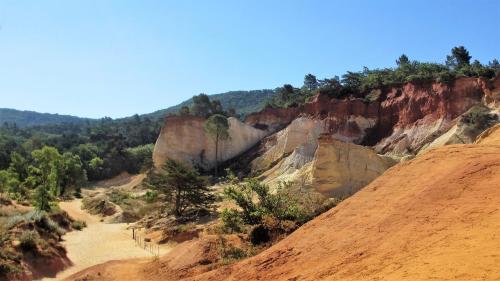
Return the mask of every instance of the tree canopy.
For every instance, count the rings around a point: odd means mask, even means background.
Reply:
[[[201,177],[197,171],[193,168],[184,163],[172,159],[168,159],[161,169],[156,170],[149,174],[146,184],[150,187],[159,191],[164,194],[173,214],[180,216],[184,215],[188,210],[197,211],[210,208],[215,198],[208,188],[205,179]]]

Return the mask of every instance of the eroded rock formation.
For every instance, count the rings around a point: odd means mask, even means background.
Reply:
[[[500,201],[500,163],[499,128],[484,136],[479,144],[470,145],[449,145],[418,156],[415,160],[395,166],[357,193],[326,213],[309,222],[277,244],[257,255],[238,263],[200,275],[192,280],[404,280],[427,280],[431,279],[448,280],[499,280],[500,274],[497,265],[500,261],[500,238],[497,234],[500,230],[500,215],[498,208]]]
[[[281,109],[267,108],[261,112],[249,115],[245,121],[249,125],[271,131],[277,128],[282,128],[286,126],[299,116],[306,116],[323,122],[324,133],[328,133],[338,139],[366,145],[373,145],[378,153],[390,153],[401,156],[409,154],[414,154],[423,146],[447,131],[455,124],[454,120],[474,105],[484,103],[491,107],[499,104],[500,96],[500,78],[498,77],[493,81],[488,81],[482,78],[459,78],[450,85],[441,83],[422,82],[416,83],[409,83],[382,91],[379,100],[368,104],[359,99],[349,100],[336,100],[320,94],[311,102],[296,108]]]
[[[312,165],[312,185],[314,189],[328,197],[344,198],[353,194],[379,176],[394,163],[379,156],[371,149],[363,146],[351,143],[339,141],[330,136],[323,136],[319,138],[319,144]]]
[[[212,169],[215,165],[215,143],[213,138],[207,134],[204,128],[205,120],[204,118],[193,116],[170,116],[165,119],[165,124],[162,128],[154,148],[153,159],[156,168],[164,164],[167,158],[186,162],[205,169]],[[237,119],[232,117],[228,119],[230,125],[229,132],[229,140],[219,142],[219,161],[225,161],[234,158],[249,149],[263,138],[267,134],[262,130],[257,129],[243,123]]]
[[[231,140],[222,143],[220,159],[225,161],[241,154],[260,141],[259,153],[250,165],[254,174],[259,174],[264,182],[272,185],[282,181],[294,181],[299,179],[312,184],[314,167],[313,161],[317,157],[318,139],[320,135],[325,135],[332,139],[371,147],[386,160],[394,159],[399,160],[410,159],[422,151],[448,144],[463,142],[470,143],[479,132],[472,132],[460,122],[460,116],[476,105],[490,106],[491,111],[498,110],[500,95],[500,78],[490,81],[480,78],[459,78],[450,84],[423,82],[410,83],[377,90],[378,97],[376,101],[369,103],[360,99],[333,99],[325,95],[317,95],[312,101],[298,107],[283,109],[267,108],[260,112],[248,115],[244,123],[230,117],[231,128],[230,132]],[[185,117],[168,117],[155,146],[154,161],[156,166],[161,165],[167,157],[188,162],[206,169],[212,168],[215,163],[214,146],[213,141],[205,132],[203,127],[204,119],[191,116]]]

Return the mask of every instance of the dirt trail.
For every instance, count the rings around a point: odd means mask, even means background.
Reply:
[[[85,221],[88,226],[81,231],[73,231],[63,236],[64,241],[63,244],[67,251],[67,255],[74,265],[66,270],[60,273],[54,278],[46,278],[42,280],[61,280],[69,276],[86,268],[106,262],[116,260],[120,260],[140,258],[150,260],[153,256],[147,251],[136,246],[131,237],[131,230],[127,230],[127,224],[123,223],[111,224],[105,223],[100,221],[100,217],[89,214],[81,209],[82,203],[80,199],[67,202],[61,202],[60,207],[68,213],[72,218]],[[167,253],[170,249],[166,246],[160,249],[160,255]]]

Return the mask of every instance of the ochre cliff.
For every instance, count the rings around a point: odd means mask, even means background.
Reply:
[[[319,192],[328,197],[344,198],[350,196],[382,174],[387,169],[394,164],[377,155],[372,149],[351,143],[339,141],[330,136],[323,136],[318,139],[319,144],[312,165],[312,187]]]
[[[496,91],[495,82],[474,78],[460,78],[450,85],[439,83],[408,83],[399,87],[393,87],[379,92],[380,96],[378,102],[366,103],[358,99],[344,100],[331,99],[324,95],[319,95],[311,102],[297,108],[280,109],[268,108],[261,112],[249,115],[246,120],[247,124],[264,129],[271,133],[275,130],[280,130],[264,139],[260,146],[260,155],[252,161],[251,166],[254,173],[262,172],[260,179],[272,186],[282,181],[299,181],[309,184],[318,185],[321,180],[313,181],[314,162],[331,160],[317,151],[319,135],[329,136],[329,138],[357,144],[372,145],[377,153],[386,155],[378,158],[389,160],[389,157],[397,161],[410,159],[420,152],[452,143],[471,143],[481,131],[461,121],[461,116],[473,107],[489,108],[484,106],[484,99]],[[371,180],[363,180],[356,183],[356,179],[367,177],[373,180],[374,176],[362,171],[350,181],[352,188],[349,194],[366,184]],[[347,170],[336,170],[332,168],[322,176],[335,174],[348,178]],[[379,175],[386,168],[378,170]],[[343,186],[350,186],[345,181]]]
[[[312,158],[317,145],[317,139],[324,130],[323,126],[324,122],[305,117],[299,117],[291,122],[287,127],[268,138],[266,138],[262,145],[264,153],[253,161],[251,163],[253,171],[265,171],[271,167],[284,157],[293,153],[297,149],[302,146],[309,144],[313,146],[312,151],[306,155],[306,158],[310,158],[305,162],[309,162]]]
[[[384,172],[390,166],[395,163],[377,155],[372,149],[359,145],[353,144],[351,140],[341,141],[342,137],[325,134],[324,121],[303,117],[298,117],[289,126],[270,137],[261,145],[265,152],[251,163],[254,171],[266,171],[259,176],[262,181],[274,187],[281,182],[298,182],[310,186],[326,196],[339,198],[349,196]],[[364,120],[358,117],[358,122]]]
[[[206,119],[194,116],[171,116],[166,117],[165,124],[162,128],[154,148],[153,159],[156,168],[164,164],[167,158],[186,162],[204,169],[212,169],[215,165],[215,142],[213,138],[206,133],[204,126]],[[230,138],[226,141],[219,142],[219,161],[225,161],[234,158],[249,149],[263,138],[267,133],[243,123],[237,119],[229,117],[229,134]]]
[[[259,153],[250,165],[254,174],[260,174],[263,181],[272,185],[281,181],[293,181],[301,178],[308,183],[312,182],[312,162],[318,146],[317,138],[321,135],[326,135],[334,139],[372,147],[379,154],[384,154],[394,159],[408,159],[426,150],[454,143],[470,143],[479,132],[469,133],[459,122],[460,116],[472,107],[479,104],[489,106],[492,111],[498,110],[500,94],[500,77],[490,81],[480,78],[460,78],[449,84],[426,82],[411,83],[378,90],[380,96],[376,101],[369,103],[359,99],[333,99],[325,95],[317,95],[312,101],[298,107],[285,109],[267,108],[260,112],[248,115],[244,123],[230,117],[230,131],[231,139],[221,144],[219,159],[225,161],[243,153],[260,141]],[[214,141],[204,132],[204,118],[189,116],[172,116],[166,118],[166,122],[157,141],[153,155],[155,166],[160,166],[168,157],[188,162],[206,169],[212,168],[215,163]]]
[[[295,119],[300,116],[322,121],[323,132],[331,135],[338,139],[366,145],[373,145],[377,153],[389,153],[400,156],[417,153],[419,149],[450,129],[455,123],[457,118],[474,105],[482,103],[494,108],[500,103],[500,76],[491,82],[481,78],[460,78],[449,84],[427,82],[409,83],[396,87],[392,87],[381,91],[381,96],[378,101],[367,103],[358,99],[339,100],[330,98],[324,95],[319,95],[312,101],[296,108],[281,109],[267,108],[261,112],[248,115],[245,121],[247,124],[270,131],[285,127]]]

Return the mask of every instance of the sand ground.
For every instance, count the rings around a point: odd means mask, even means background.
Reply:
[[[150,260],[154,258],[152,254],[145,250],[136,246],[132,237],[131,230],[127,229],[127,223],[118,223],[112,224],[101,222],[101,218],[90,214],[81,209],[82,201],[80,199],[66,202],[60,202],[60,207],[68,213],[73,219],[85,221],[88,226],[81,231],[72,231],[63,236],[64,241],[63,244],[67,251],[67,255],[74,265],[66,270],[61,272],[54,278],[46,278],[42,280],[62,280],[67,277],[86,268],[106,262],[115,260],[138,259]],[[160,255],[166,254],[170,249],[167,245],[160,248]]]

